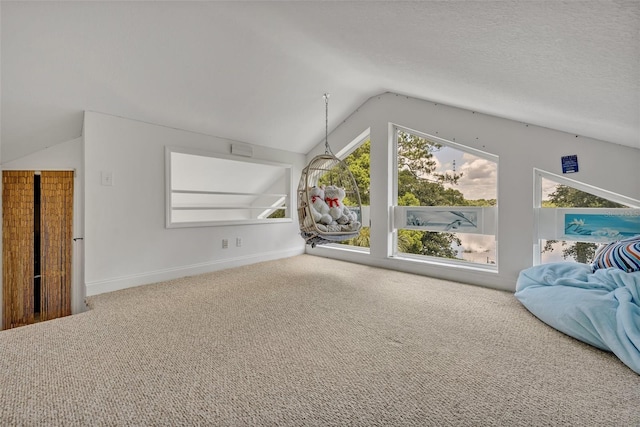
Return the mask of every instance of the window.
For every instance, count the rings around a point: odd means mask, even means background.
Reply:
[[[536,175],[536,208],[538,241],[534,253],[534,264],[566,261],[570,262],[591,263],[599,244],[640,234],[640,215],[639,202],[576,181],[537,170]]]
[[[342,159],[346,164],[354,179],[357,185],[362,211],[358,213],[358,219],[362,225],[358,236],[338,243],[339,244],[362,248],[367,251],[370,246],[370,146],[369,130],[367,130],[335,156]],[[325,185],[330,183],[328,179],[331,175],[330,171],[325,175],[327,179],[320,178],[319,185]],[[352,211],[357,209],[352,201],[345,199],[345,206],[349,207]]]
[[[395,133],[397,166],[395,180],[396,203],[394,207],[395,245],[394,256],[422,259],[429,257],[454,263],[479,264],[493,268],[497,265],[496,248],[497,157],[440,138],[397,127]]]
[[[272,162],[228,156],[192,150],[166,147],[166,204],[167,228],[178,227],[262,223],[290,221],[291,166]]]

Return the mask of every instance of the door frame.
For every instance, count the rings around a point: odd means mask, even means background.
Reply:
[[[0,171],[13,171],[17,170],[30,171],[37,173],[44,171],[74,171],[73,218],[73,232],[72,249],[71,272],[72,276],[71,283],[71,301],[72,315],[86,311],[86,306],[85,302],[86,292],[84,285],[84,208],[84,184],[81,171],[75,168],[31,168],[9,167],[0,167]],[[0,276],[0,330],[2,329],[3,313],[2,289],[3,287],[1,275]],[[0,249],[2,249],[2,227],[0,227]],[[0,195],[3,190],[1,179],[0,181]],[[5,268],[2,264],[2,257],[0,257],[0,268]],[[0,215],[2,215],[2,203],[0,203]]]

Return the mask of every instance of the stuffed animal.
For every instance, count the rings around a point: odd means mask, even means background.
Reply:
[[[339,224],[346,224],[348,218],[344,215],[343,210],[344,205],[342,203],[346,193],[344,189],[342,188],[330,185],[325,188],[325,201],[329,208],[329,215],[331,216],[332,220]]]
[[[361,223],[358,221],[352,221],[340,226],[341,227],[341,231],[345,231],[349,232],[353,231],[357,231],[361,228]]]
[[[314,219],[310,216],[306,215],[303,222],[305,228],[309,229],[314,227],[314,226],[319,230],[326,233],[328,225],[327,227],[326,225],[319,223],[315,223]]]
[[[329,207],[325,201],[325,192],[323,188],[314,186],[308,189],[308,193],[311,200],[310,199],[309,209],[316,225],[321,224],[327,225],[332,223],[333,219],[328,212],[330,211]]]
[[[358,230],[361,224],[357,220],[357,214],[344,205],[343,200],[345,196],[345,190],[343,188],[330,185],[325,188],[325,200],[329,208],[329,213],[337,225],[340,225],[340,231],[351,231]]]
[[[360,228],[361,224],[358,220],[358,216],[356,212],[350,210],[349,208],[345,207],[345,211],[344,209],[345,214],[349,219],[350,220],[346,223],[350,228],[350,230],[356,230]]]
[[[360,223],[357,221],[358,217],[356,212],[351,211],[348,207],[345,206],[343,212],[349,219],[349,223],[354,224],[352,223],[357,223],[358,225],[358,227],[360,227]]]
[[[327,227],[327,231],[332,232],[340,232],[344,231],[343,228],[345,226],[339,225],[334,222],[333,224],[326,226]]]

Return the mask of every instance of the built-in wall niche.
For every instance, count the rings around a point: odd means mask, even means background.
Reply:
[[[165,151],[166,169],[166,228],[286,222],[291,222],[291,165],[244,157],[231,156],[203,151],[167,146]]]

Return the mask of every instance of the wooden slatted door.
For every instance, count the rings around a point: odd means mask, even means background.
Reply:
[[[41,192],[40,231],[41,236],[40,247],[41,282],[40,293],[40,320],[46,320],[71,315],[71,274],[73,199],[73,171],[42,171],[41,176]]]
[[[34,173],[27,171],[3,171],[3,186],[2,190],[3,212],[3,328],[7,329],[32,323],[34,323]]]
[[[71,274],[73,199],[73,171],[44,171],[37,178],[34,171],[3,171],[3,330],[32,323],[38,320],[47,320],[71,314]]]

